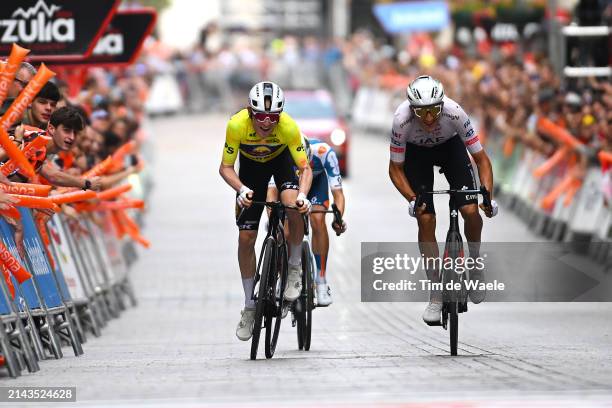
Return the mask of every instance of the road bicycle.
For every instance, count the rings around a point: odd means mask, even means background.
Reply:
[[[484,186],[477,190],[448,190],[426,191],[419,194],[416,201],[416,207],[421,207],[425,194],[449,194],[449,201],[450,223],[446,237],[441,274],[443,302],[441,321],[436,323],[427,323],[431,326],[441,326],[449,331],[450,341],[450,354],[456,357],[458,344],[458,323],[459,313],[468,312],[467,302],[468,292],[466,284],[467,280],[463,268],[461,273],[455,270],[456,265],[465,265],[465,262],[455,262],[459,258],[464,258],[463,239],[459,227],[457,198],[462,195],[482,195],[484,206],[490,208],[491,204],[489,193]],[[443,268],[448,264],[454,267]],[[445,262],[450,258],[453,262]],[[457,282],[461,285],[453,285]]]
[[[313,321],[312,316],[312,311],[316,308],[315,289],[315,275],[316,275],[314,254],[312,250],[311,239],[309,231],[309,218],[307,218],[305,223],[304,238],[302,244],[302,290],[300,295],[293,304],[291,309],[292,313],[292,326],[297,328],[298,349],[307,351],[310,349],[312,328]],[[334,214],[334,224],[343,225],[342,216],[336,205],[332,203],[332,210],[312,210],[311,213],[330,213]],[[335,234],[340,235],[340,233]]]
[[[252,335],[250,356],[251,360],[256,360],[262,328],[265,328],[265,352],[266,358],[273,358],[278,339],[282,318],[282,311],[284,302],[284,292],[287,280],[288,268],[288,248],[285,233],[284,220],[288,209],[297,210],[297,207],[283,205],[281,201],[263,202],[254,201],[251,205],[261,205],[270,209],[267,233],[259,256],[255,277],[255,282],[252,297],[256,304],[255,309],[254,325]],[[243,212],[238,218],[240,223]]]

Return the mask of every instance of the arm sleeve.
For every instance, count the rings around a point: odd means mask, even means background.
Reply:
[[[403,133],[399,131],[400,127],[399,125],[400,119],[396,114],[393,124],[391,132],[390,149],[390,160],[397,163],[402,163],[405,161],[406,143],[406,137]]]
[[[342,189],[342,182],[339,165],[338,159],[335,151],[325,144],[327,151],[321,159],[328,179],[329,185],[332,190]]]
[[[309,166],[305,148],[302,143],[301,133],[297,124],[294,123],[287,127],[287,138],[286,142],[291,155],[296,165],[300,169]]]
[[[457,121],[456,130],[459,135],[464,143],[469,152],[473,154],[483,150],[483,148],[480,142],[479,137],[470,119],[464,110],[459,106],[457,106],[457,113],[459,116],[459,120]]]
[[[223,149],[222,160],[222,164],[231,166],[235,163],[237,156],[239,148],[240,142],[240,127],[234,123],[230,120],[228,123],[226,130],[226,135],[225,144]]]

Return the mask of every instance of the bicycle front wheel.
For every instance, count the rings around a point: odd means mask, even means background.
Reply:
[[[271,296],[267,311],[265,324],[266,328],[265,352],[267,358],[272,358],[274,354],[278,339],[282,320],[282,314],[284,291],[287,278],[287,248],[286,243],[277,248],[274,265],[270,272],[268,285],[270,289]]]
[[[264,243],[261,253],[263,260],[260,265],[259,276],[259,287],[257,292],[256,307],[252,336],[250,356],[251,360],[255,360],[257,356],[259,341],[262,327],[262,323],[266,309],[269,288],[268,285],[269,276],[272,275],[270,269],[273,264],[274,266],[274,249],[276,245],[275,240],[270,236]]]

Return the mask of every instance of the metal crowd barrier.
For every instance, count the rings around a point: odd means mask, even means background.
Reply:
[[[39,362],[51,358],[60,359],[63,355],[62,346],[70,346],[75,356],[83,355],[82,344],[86,342],[88,335],[100,336],[102,328],[130,305],[135,306],[136,300],[129,278],[125,247],[131,246],[131,240],[118,238],[108,212],[97,212],[95,223],[89,217],[69,218],[61,214],[54,215],[46,225],[38,228],[30,209],[19,208],[24,229],[25,257],[20,255],[15,242],[13,229],[5,220],[0,218],[0,239],[7,251],[0,254],[6,279],[0,279],[0,354],[11,378],[18,377],[24,369],[34,373],[40,369]],[[31,278],[20,283],[10,269],[15,260],[31,274]]]
[[[496,195],[504,205],[521,217],[534,232],[550,240],[562,242],[571,250],[588,255],[598,263],[612,264],[612,208],[605,206],[602,190],[603,176],[602,168],[591,164],[584,174],[578,174],[574,165],[571,151],[562,149],[549,158],[518,143],[511,151],[503,143],[503,138],[495,136],[487,147],[491,154],[498,191]]]

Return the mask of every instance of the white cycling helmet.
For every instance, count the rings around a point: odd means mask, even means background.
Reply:
[[[442,103],[444,98],[444,89],[441,82],[427,75],[420,76],[410,83],[407,89],[407,97],[412,107],[421,107],[435,105]]]
[[[284,93],[278,85],[272,82],[263,81],[258,83],[252,87],[249,93],[249,105],[253,111],[272,113],[279,113],[283,111],[285,100]]]

